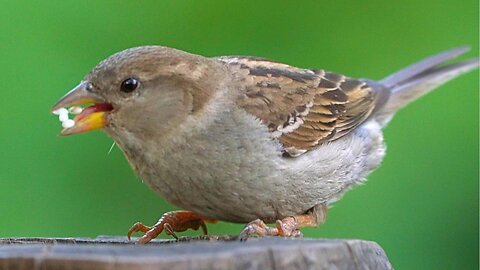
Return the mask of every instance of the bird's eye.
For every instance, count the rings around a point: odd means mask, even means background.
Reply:
[[[129,78],[125,80],[124,80],[121,85],[121,91],[128,93],[133,91],[138,88],[139,84],[140,84],[139,80],[138,80],[134,78]]]

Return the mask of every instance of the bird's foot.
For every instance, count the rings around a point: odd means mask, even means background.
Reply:
[[[265,236],[272,236],[295,237],[302,237],[303,235],[299,230],[300,228],[305,227],[315,227],[324,222],[326,218],[327,208],[325,205],[318,205],[310,210],[305,214],[288,217],[281,220],[276,221],[275,227],[270,227],[265,224],[262,220],[258,219],[251,222],[247,224],[240,234],[240,239],[245,239],[252,235]]]
[[[204,235],[208,234],[207,233],[207,228],[205,222],[213,223],[217,221],[210,219],[206,218],[189,211],[173,211],[163,214],[162,216],[155,225],[151,226],[147,226],[139,222],[135,223],[129,230],[127,235],[129,240],[130,240],[132,234],[136,232],[142,232],[145,234],[138,239],[137,243],[141,244],[145,244],[149,242],[156,237],[164,230],[167,235],[172,235],[175,239],[179,239],[175,233],[176,232],[182,232],[188,229],[199,230],[197,229],[201,228]]]
[[[276,221],[275,227],[270,227],[265,224],[262,220],[258,219],[251,222],[247,224],[240,234],[240,239],[246,238],[253,235],[264,236],[273,236],[296,237],[303,237],[302,233],[298,229],[300,228],[296,222],[294,217],[289,217],[284,219]]]

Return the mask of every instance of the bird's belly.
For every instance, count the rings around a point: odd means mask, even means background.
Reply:
[[[151,166],[152,170],[142,172],[140,176],[155,191],[171,203],[182,208],[210,218],[233,222],[247,222],[259,218],[267,220],[273,220],[282,216],[289,215],[302,210],[302,206],[294,205],[292,211],[287,211],[284,207],[284,198],[288,197],[287,191],[282,189],[283,183],[280,168],[284,162],[281,157],[280,149],[272,140],[268,140],[267,145],[259,142],[247,146],[238,141],[234,142],[225,137],[223,142],[206,140],[198,144],[199,139],[194,140],[198,143],[187,147],[176,147],[176,151],[171,153]]]
[[[323,145],[296,158],[282,158],[272,140],[254,143],[249,142],[248,147],[232,141],[214,142],[206,140],[199,148],[197,139],[197,146],[180,147],[152,166],[153,170],[141,172],[141,176],[150,187],[174,205],[210,218],[233,222],[247,222],[259,218],[269,222],[289,216],[302,213],[320,203],[330,203],[339,199],[348,189],[362,181],[374,169],[379,165],[384,155],[383,137],[377,124],[367,122],[353,133],[331,143]],[[231,150],[231,145],[235,145],[235,151]]]

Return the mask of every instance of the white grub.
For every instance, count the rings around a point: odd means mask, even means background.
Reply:
[[[66,129],[69,128],[73,127],[75,125],[75,121],[71,119],[69,119],[67,120],[62,122],[62,127]]]
[[[83,111],[83,108],[78,106],[72,106],[74,107],[70,107],[68,111],[72,114],[78,115],[79,114]]]
[[[62,122],[64,122],[68,120],[69,120],[69,115],[67,114],[60,114],[59,116],[59,120]]]
[[[57,115],[61,115],[68,114],[68,110],[65,108],[62,108],[58,109],[54,111],[53,110],[53,114]]]
[[[61,108],[54,111],[53,110],[53,114],[58,115],[58,117],[61,123],[63,128],[66,129],[73,127],[75,125],[75,121],[73,119],[69,119],[69,114],[73,114],[75,115],[80,114],[83,110],[83,108],[78,106],[73,106],[68,109],[66,108]]]

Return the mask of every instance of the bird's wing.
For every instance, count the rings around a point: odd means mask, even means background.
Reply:
[[[262,121],[272,133],[283,144],[285,155],[293,157],[298,156],[323,143],[335,140],[347,134],[353,130],[368,118],[379,104],[379,90],[362,80],[352,79],[342,75],[322,70],[316,70],[302,69],[260,58],[251,57],[230,56],[216,58],[228,65],[244,89],[237,101],[238,105]]]

